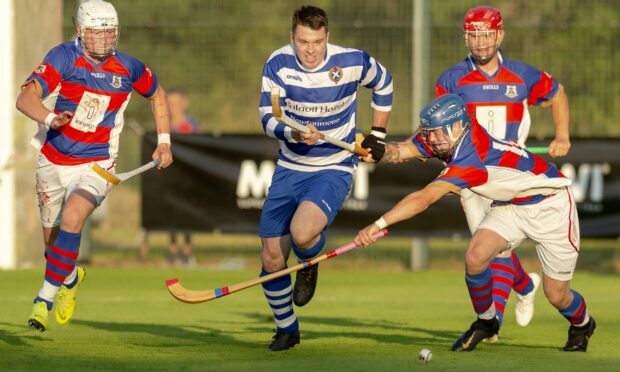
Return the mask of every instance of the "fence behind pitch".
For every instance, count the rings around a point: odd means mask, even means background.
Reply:
[[[187,91],[194,102],[190,110],[207,132],[260,132],[257,110],[262,65],[272,51],[288,42],[292,10],[300,3],[295,0],[280,1],[170,0],[133,0],[129,1],[113,1],[119,12],[122,28],[119,49],[141,58],[157,72],[165,88],[179,87]],[[620,103],[620,74],[615,66],[620,48],[620,3],[613,0],[578,1],[492,0],[488,4],[498,7],[503,13],[507,33],[503,48],[510,58],[526,61],[556,76],[565,86],[570,99],[573,133],[580,136],[620,136],[620,113],[612,108]],[[390,132],[402,134],[409,132],[411,127],[411,75],[413,0],[318,0],[313,3],[325,8],[330,16],[330,42],[367,50],[391,70],[395,82],[395,99]],[[464,12],[480,2],[472,0],[456,1],[428,1],[430,16],[430,52],[427,57],[431,72],[428,96],[432,95],[433,83],[441,71],[463,58],[466,53],[460,29]],[[553,129],[549,110],[534,110],[532,134],[539,137],[552,135]],[[140,99],[130,105],[129,114],[145,124],[151,122],[149,105]],[[371,123],[368,94],[364,91],[359,112],[363,129],[367,129]],[[77,0],[64,1],[65,15],[65,37],[73,35],[71,20]]]

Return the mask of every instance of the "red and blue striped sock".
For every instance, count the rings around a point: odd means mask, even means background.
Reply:
[[[44,284],[34,301],[43,300],[47,303],[49,309],[59,288],[63,283],[65,279],[74,269],[76,261],[78,257],[81,237],[81,233],[72,233],[60,229],[57,237],[54,243],[46,254],[46,269],[44,279]]]
[[[292,333],[299,330],[299,325],[293,309],[292,296],[293,289],[292,285],[291,274],[286,275],[261,284],[268,303],[274,315],[278,333]],[[270,274],[263,269],[260,274],[260,278]]]
[[[514,282],[512,288],[521,295],[525,295],[529,293],[534,289],[534,285],[529,275],[522,268],[520,260],[513,250],[511,257],[512,259],[512,265],[514,269]]]
[[[493,287],[493,301],[495,305],[497,318],[501,326],[505,309],[505,308],[514,280],[514,272],[512,262],[513,262],[511,257],[496,257],[491,260],[489,267],[492,273]]]
[[[589,316],[586,305],[585,299],[575,290],[571,289],[571,293],[573,294],[573,299],[567,308],[558,311],[573,325],[578,326],[582,326],[586,324],[589,320]]]
[[[493,288],[492,273],[488,266],[482,273],[470,275],[466,273],[465,278],[471,300],[475,311],[481,319],[491,319],[495,314],[493,303],[492,292]]]

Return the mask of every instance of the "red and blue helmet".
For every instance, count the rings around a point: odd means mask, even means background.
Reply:
[[[420,124],[419,128],[423,141],[432,148],[436,156],[443,157],[449,155],[454,147],[460,140],[464,132],[470,121],[466,103],[462,98],[455,94],[446,94],[434,100],[421,110],[420,115]],[[444,135],[442,136],[450,141],[442,143],[449,145],[448,147],[442,146],[441,148],[431,142],[431,133],[435,132],[440,128]],[[456,134],[453,127],[459,122],[462,129],[460,133]]]
[[[491,30],[498,30],[503,29],[503,22],[501,14],[497,9],[491,6],[480,6],[471,9],[465,14],[463,26],[464,31]]]

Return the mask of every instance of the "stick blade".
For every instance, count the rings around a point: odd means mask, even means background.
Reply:
[[[279,101],[280,95],[280,89],[277,87],[273,87],[271,91],[271,97],[272,111],[273,115],[276,119],[280,119],[282,116],[282,112]]]
[[[90,168],[101,177],[107,181],[115,185],[117,185],[122,182],[122,179],[121,179],[105,170],[97,164],[95,163],[90,163]]]
[[[179,301],[190,304],[195,304],[204,302],[212,300],[218,297],[215,292],[215,290],[207,290],[201,291],[189,290],[183,287],[177,278],[166,280],[166,285],[170,293],[173,297]]]

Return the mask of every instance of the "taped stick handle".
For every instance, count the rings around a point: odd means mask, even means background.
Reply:
[[[291,267],[247,282],[231,286],[229,288],[231,292],[237,286],[252,282],[251,286],[269,281],[290,273],[295,272],[304,268],[309,267],[326,260],[343,254],[359,247],[359,246],[352,242],[348,243],[348,244],[332,250],[322,255],[306,261],[302,262],[297,265]],[[373,236],[377,239],[381,238],[387,235],[388,233],[387,229],[382,229]],[[247,288],[245,287],[237,288],[235,290]]]
[[[142,173],[148,170],[158,166],[161,162],[161,158],[157,158],[148,163],[141,166],[140,167],[128,172],[117,174],[117,177],[122,181],[124,181],[134,176]]]
[[[548,154],[549,147],[545,146],[543,147],[526,147],[526,150],[534,154]]]
[[[90,168],[101,177],[114,185],[117,185],[126,180],[134,176],[144,172],[159,165],[162,159],[158,158],[131,171],[123,173],[114,174],[110,173],[104,169],[94,162],[90,163]]]
[[[279,122],[305,134],[310,133],[310,129],[304,125],[297,122],[286,115],[281,108],[279,102],[279,88],[274,87],[271,91],[271,95],[272,111],[273,115]],[[353,153],[364,157],[369,154],[369,150],[362,148],[356,143],[348,143],[325,134],[319,132],[320,138],[324,141],[344,149]]]

